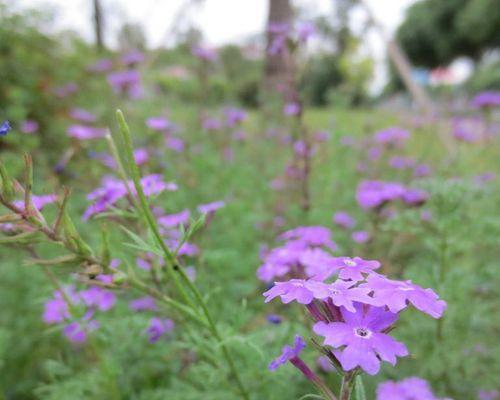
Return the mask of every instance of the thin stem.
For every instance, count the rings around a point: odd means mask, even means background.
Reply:
[[[340,395],[340,400],[350,400],[352,392],[355,374],[351,372],[348,372],[343,376],[342,381]]]
[[[125,145],[125,153],[130,166],[130,172],[139,200],[140,207],[151,230],[157,241],[164,253],[166,260],[170,265],[167,270],[170,274],[177,289],[188,303],[194,306],[192,299],[186,292],[173,270],[178,272],[183,282],[191,292],[196,302],[202,310],[208,324],[208,330],[219,343],[224,357],[233,376],[243,399],[249,400],[249,396],[239,376],[238,372],[231,355],[227,347],[223,342],[214,320],[201,294],[185,273],[170,250],[169,250],[161,236],[158,226],[150,208],[140,182],[140,172],[133,156],[133,149],[130,131],[122,113],[119,109],[117,112],[117,118]]]

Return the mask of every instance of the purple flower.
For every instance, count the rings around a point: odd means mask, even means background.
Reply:
[[[144,297],[138,298],[129,302],[129,308],[134,311],[155,311],[157,310],[157,306],[155,301],[154,298],[150,297],[151,296],[148,296]]]
[[[298,261],[304,266],[306,275],[310,278],[317,280],[325,280],[332,276],[339,268],[336,263],[336,259],[329,253],[319,248],[308,248],[303,250],[299,250]]]
[[[199,205],[197,208],[198,211],[203,214],[208,214],[213,213],[217,210],[225,206],[225,202],[223,201],[216,201],[211,203],[203,204]]]
[[[139,72],[135,70],[126,70],[109,74],[107,78],[108,82],[111,86],[115,93],[120,94],[125,94],[131,98],[136,99],[142,97],[142,90],[141,77]]]
[[[266,318],[269,323],[277,325],[281,323],[283,318],[278,315],[272,314],[270,314],[266,316],[268,317]]]
[[[142,62],[146,59],[143,53],[137,49],[135,49],[123,55],[121,60],[123,64],[127,66],[132,65],[134,65]]]
[[[153,317],[150,321],[149,325],[145,332],[147,333],[149,342],[154,343],[158,341],[161,337],[167,333],[172,331],[175,326],[174,322],[170,319],[162,319],[157,317]]]
[[[151,129],[159,131],[165,131],[169,129],[173,126],[172,122],[167,119],[163,117],[151,117],[146,120],[146,125]]]
[[[423,379],[416,377],[410,377],[397,382],[389,381],[379,384],[377,391],[377,400],[437,400],[432,391],[428,383]]]
[[[410,136],[410,132],[401,128],[397,127],[391,127],[380,131],[376,132],[374,136],[374,141],[380,144],[394,146],[399,146],[405,143],[405,142]]]
[[[480,390],[478,393],[479,400],[498,400],[500,397],[500,393],[498,390],[494,390],[488,391]]]
[[[145,195],[148,196],[156,195],[166,190],[169,191],[175,191],[179,188],[175,183],[171,182],[164,182],[163,177],[159,174],[153,174],[142,177],[140,182]]]
[[[149,160],[149,154],[146,148],[138,148],[133,151],[133,153],[134,159],[137,165],[142,165],[148,162]]]
[[[205,61],[209,61],[211,62],[216,61],[218,55],[216,50],[215,49],[205,48],[207,47],[195,46],[197,47],[193,47],[192,52],[193,55],[201,60]]]
[[[0,126],[0,137],[2,136],[6,136],[8,132],[12,129],[9,121],[4,121]]]
[[[87,140],[99,138],[106,136],[107,130],[103,128],[99,128],[82,125],[72,125],[68,127],[67,132],[68,136],[73,137],[80,140]]]
[[[113,64],[112,60],[108,59],[101,59],[96,62],[95,63],[88,66],[87,69],[89,72],[100,73],[107,72],[109,71],[113,68]]]
[[[87,335],[81,324],[78,322],[74,322],[67,325],[63,328],[63,333],[71,342],[76,343],[82,343],[86,342],[87,338]]]
[[[430,175],[431,175],[432,171],[430,167],[428,165],[424,164],[418,164],[420,165],[416,165],[413,172],[413,176],[416,178],[426,177]]]
[[[380,359],[395,365],[397,356],[401,357],[409,354],[405,345],[382,332],[391,326],[397,319],[397,314],[386,311],[382,308],[374,307],[364,307],[360,304],[356,304],[356,313],[351,313],[342,307],[341,311],[344,322],[317,322],[313,328],[315,333],[325,338],[324,344],[336,348],[344,347],[335,353],[344,370],[349,371],[359,366],[370,375],[374,375],[380,370]]]
[[[445,310],[447,306],[445,301],[439,299],[439,296],[430,288],[425,289],[409,281],[399,281],[391,280],[379,275],[369,275],[366,283],[359,286],[373,290],[373,304],[377,306],[387,306],[391,312],[396,313],[407,307],[410,302],[416,308],[434,318],[440,318]]]
[[[66,302],[63,298],[55,298],[49,300],[45,302],[44,306],[43,321],[48,324],[60,323],[70,317],[68,306]]]
[[[371,236],[369,232],[363,230],[361,231],[356,231],[352,233],[351,238],[354,242],[362,244],[367,243],[371,238]]]
[[[476,95],[473,99],[471,103],[472,106],[478,108],[485,108],[496,107],[500,106],[500,91],[485,91]]]
[[[164,227],[169,228],[176,227],[180,225],[185,225],[189,223],[190,217],[190,212],[188,208],[178,213],[166,215],[158,218],[158,223]]]
[[[301,112],[301,107],[299,103],[291,102],[290,103],[286,103],[283,109],[283,113],[288,116],[296,116],[300,114]]]
[[[387,202],[395,200],[401,197],[405,192],[405,186],[395,182],[371,181],[363,181],[358,186],[356,194],[356,199],[359,205],[364,209],[371,209],[380,207]]]
[[[116,300],[114,293],[108,290],[95,286],[79,292],[79,295],[82,299],[85,304],[89,307],[94,307],[102,311],[107,311],[111,309],[114,305]]]
[[[380,262],[373,260],[365,260],[359,257],[350,258],[348,257],[336,257],[335,260],[335,266],[340,269],[339,276],[341,279],[357,281],[361,281],[365,279],[364,274],[368,275],[372,274],[374,270],[380,268]]]
[[[56,194],[51,194],[47,195],[42,195],[40,196],[32,195],[31,199],[33,207],[37,210],[40,211],[45,207],[45,205],[51,204],[56,202],[58,198]],[[14,205],[19,208],[24,209],[25,209],[25,205],[24,200],[18,200],[13,202]]]
[[[39,123],[33,120],[26,120],[21,123],[21,124],[20,128],[19,128],[22,133],[29,134],[33,134],[37,132],[39,128]]]
[[[165,143],[166,147],[176,152],[180,153],[184,151],[185,145],[183,140],[179,138],[175,137],[167,137]]]
[[[389,163],[390,167],[394,168],[395,169],[403,169],[412,168],[415,164],[415,160],[412,158],[405,157],[399,156],[394,156],[390,158]]]
[[[274,371],[282,365],[286,364],[287,361],[298,358],[302,350],[305,348],[306,344],[304,340],[301,336],[297,335],[294,342],[293,346],[289,346],[287,345],[283,347],[281,355],[271,362],[268,367],[270,371]]]
[[[452,135],[456,140],[468,143],[476,143],[481,140],[481,136],[485,128],[484,123],[481,119],[477,118],[461,118],[457,117],[452,120]]]
[[[343,307],[350,312],[356,312],[355,303],[356,302],[367,304],[371,304],[371,297],[368,296],[371,290],[366,288],[352,287],[357,283],[340,280],[334,281],[334,283],[327,285],[328,297],[335,306]]]
[[[417,189],[407,188],[405,192],[404,192],[402,196],[402,200],[407,204],[412,205],[421,205],[425,203],[428,199],[429,198],[429,194],[425,191],[420,189]]]
[[[81,108],[72,108],[70,112],[70,117],[80,122],[87,123],[91,123],[96,121],[97,117],[93,114],[86,110]]]
[[[327,285],[321,282],[313,280],[292,279],[286,282],[276,282],[274,286],[262,294],[266,297],[265,302],[269,302],[279,296],[283,303],[287,304],[293,301],[297,301],[298,303],[306,305],[311,303],[316,298],[320,298],[322,299],[327,298],[329,294]]]
[[[247,115],[245,111],[237,108],[231,107],[233,108],[227,108],[224,112],[224,113],[226,117],[226,122],[229,127],[233,127],[238,124],[244,121],[247,117]]]
[[[335,250],[337,246],[331,239],[331,232],[328,228],[320,226],[303,226],[285,232],[279,236],[280,239],[285,240],[294,240],[299,242],[305,245],[312,246],[324,246],[332,250]]]
[[[202,121],[202,125],[205,130],[210,131],[216,131],[222,129],[222,123],[220,120],[212,118],[204,118]]]
[[[336,213],[335,213],[333,217],[333,221],[334,223],[342,228],[346,229],[350,229],[354,227],[355,225],[355,221],[347,212],[341,211]]]
[[[309,21],[307,21],[297,24],[297,29],[296,27],[298,39],[299,41],[304,43],[305,42],[312,36],[316,33],[316,29],[314,23]]]

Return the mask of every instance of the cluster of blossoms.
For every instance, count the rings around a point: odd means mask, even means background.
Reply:
[[[101,186],[87,195],[87,199],[93,201],[84,213],[83,218],[87,219],[94,215],[107,211],[116,204],[119,200],[128,197],[128,192],[127,187],[133,195],[136,195],[132,181],[127,185],[121,180],[115,178],[111,176],[103,177]],[[177,191],[177,185],[172,182],[164,182],[162,176],[158,174],[144,176],[141,180],[141,184],[146,196],[150,196],[157,195],[166,190],[173,191]]]
[[[430,195],[424,190],[415,188],[411,188],[397,182],[373,181],[363,181],[357,186],[356,199],[361,207],[366,210],[379,210],[386,204],[397,200],[401,200],[406,204],[414,206],[421,205],[427,201]]]
[[[295,265],[299,262],[305,266],[303,273],[307,278],[276,282],[273,287],[264,293],[266,303],[278,297],[285,305],[294,301],[305,306],[315,321],[313,331],[324,338],[325,352],[334,364],[346,371],[360,369],[372,375],[379,371],[381,360],[395,365],[397,357],[409,355],[406,346],[389,335],[399,317],[398,313],[405,309],[410,305],[434,318],[440,318],[446,308],[446,303],[430,288],[425,289],[409,281],[392,280],[377,272],[381,265],[378,261],[359,258],[334,257],[316,246],[331,244],[316,226],[312,228],[299,228],[285,233],[284,238],[292,240],[288,244],[296,242],[296,247],[292,245],[290,249],[310,247],[308,251],[303,251],[300,260],[294,259]],[[287,361],[291,356],[283,356],[271,364],[272,368]],[[295,346],[295,351],[286,352],[296,358],[302,346]],[[286,274],[278,271],[282,276]],[[287,251],[287,247],[281,249]]]
[[[114,293],[110,291],[97,286],[92,286],[87,289],[78,291],[71,287],[64,289],[64,293],[58,290],[53,293],[53,298],[47,301],[44,306],[43,321],[48,324],[57,324],[62,326],[62,332],[71,342],[78,343],[83,343],[87,341],[88,333],[99,327],[99,322],[94,319],[96,311],[104,312],[109,310],[114,306],[116,299]],[[107,278],[104,275],[103,279]]]
[[[500,107],[500,91],[486,91],[477,94],[473,99],[471,103],[472,106],[478,108],[487,108]]]
[[[280,235],[278,239],[286,241],[283,245],[275,248],[264,254],[263,263],[257,271],[257,277],[264,282],[271,282],[273,279],[288,276],[300,278],[301,277],[314,277],[323,272],[322,261],[331,256],[326,250],[332,251],[336,249],[336,245],[331,238],[331,232],[328,228],[320,226],[310,226],[306,227],[301,227],[287,231]]]
[[[205,62],[213,62],[217,60],[218,54],[216,50],[211,48],[200,46],[194,46],[191,51],[194,56],[199,59]]]
[[[69,126],[67,130],[67,136],[80,140],[88,140],[100,138],[106,135],[107,131],[103,128],[97,127],[90,125],[97,121],[97,117],[93,114],[85,109],[79,108],[73,108],[69,114],[70,118],[76,122],[76,123]]]
[[[439,400],[433,393],[431,388],[427,381],[417,377],[409,377],[398,382],[388,381],[380,384],[377,389],[377,400]]]

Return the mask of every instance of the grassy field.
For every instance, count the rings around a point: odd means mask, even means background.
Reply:
[[[227,345],[234,353],[238,370],[255,400],[303,399],[314,390],[289,365],[272,374],[266,366],[298,332],[309,338],[308,318],[297,305],[264,304],[262,293],[267,287],[255,277],[263,246],[274,247],[278,233],[300,225],[321,225],[331,228],[339,249],[336,254],[381,260],[387,276],[410,279],[424,287],[433,287],[449,305],[441,322],[412,313],[404,314],[394,336],[406,343],[412,356],[400,360],[396,368],[386,364],[379,376],[363,378],[368,399],[373,399],[377,383],[416,375],[428,380],[438,396],[460,399],[475,399],[478,391],[495,389],[500,372],[498,299],[500,283],[498,275],[500,220],[498,213],[500,194],[498,183],[500,148],[496,137],[487,143],[470,144],[454,141],[445,122],[414,126],[410,118],[375,110],[315,109],[307,111],[304,120],[312,135],[318,129],[329,133],[327,142],[318,143],[312,161],[310,213],[301,211],[296,192],[272,190],[269,182],[281,175],[291,157],[291,147],[269,133],[273,129],[286,130],[286,119],[270,120],[253,112],[243,126],[247,138],[240,142],[228,139],[229,132],[205,132],[197,127],[194,107],[170,106],[170,119],[184,127],[180,135],[188,142],[188,151],[177,153],[161,147],[158,137],[144,125],[146,118],[160,114],[164,108],[152,100],[124,107],[137,147],[146,147],[153,156],[142,169],[143,174],[161,171],[167,181],[176,181],[180,190],[161,194],[153,203],[171,214],[188,208],[194,212],[199,204],[222,200],[227,203],[193,239],[201,251],[197,257],[186,262],[196,267],[197,283],[217,321]],[[17,245],[8,245],[0,249],[0,385],[5,399],[183,399],[236,399],[220,360],[218,345],[191,326],[179,324],[167,339],[150,345],[143,333],[151,314],[130,312],[127,303],[138,295],[129,290],[120,290],[115,308],[98,316],[101,326],[83,347],[70,344],[57,328],[42,323],[43,305],[54,289],[41,266],[25,263],[30,255]],[[84,143],[62,176],[56,176],[50,167],[62,152],[58,149],[47,155],[40,148],[34,149],[35,194],[51,193],[62,183],[72,188],[70,211],[87,241],[97,249],[101,243],[100,225],[105,225],[110,234],[112,256],[143,275],[135,264],[135,250],[122,244],[130,240],[113,219],[101,218],[84,223],[80,217],[89,203],[84,196],[97,186],[106,169],[89,157],[89,151],[103,151],[106,147],[104,140]],[[356,186],[364,179],[397,181],[425,189],[431,195],[425,205],[415,208],[397,206],[393,217],[379,221],[359,207],[355,200]],[[413,134],[404,148],[385,152],[378,161],[368,160],[369,139],[377,130],[395,125],[408,128]],[[349,212],[357,221],[356,229],[369,231],[373,239],[364,245],[351,241],[351,232],[335,227],[331,216],[341,210]],[[431,176],[415,179],[411,169],[393,169],[386,164],[392,155],[411,157],[431,167]],[[1,156],[13,174],[20,177],[21,149],[15,149]],[[74,282],[75,265],[50,267],[63,284]],[[46,258],[57,257],[61,249],[45,243],[38,250]],[[116,125],[108,109],[99,113],[116,135]],[[336,374],[320,372],[333,388],[339,384]],[[482,182],[477,177],[490,171],[498,175],[492,181]],[[307,346],[304,358],[315,365],[313,346]],[[282,316],[280,325],[267,322],[269,313]],[[63,130],[64,120],[55,120],[54,133]],[[229,141],[232,153],[229,158],[221,144]],[[53,206],[47,206],[47,215],[56,215]],[[169,310],[161,310],[159,314],[169,317]],[[421,218],[424,210],[433,217]]]

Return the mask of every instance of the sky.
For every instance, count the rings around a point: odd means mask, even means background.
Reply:
[[[258,34],[263,31],[266,21],[268,0],[204,0],[203,4],[195,8],[192,15],[192,20],[203,32],[206,44],[214,46],[241,41],[250,36]],[[106,37],[112,45],[116,42],[116,33],[124,21],[142,24],[148,43],[152,47],[168,45],[167,39],[169,31],[178,17],[178,12],[187,0],[101,0],[106,18]],[[11,0],[6,2],[19,9],[33,8],[54,10],[56,17],[51,29],[55,31],[71,28],[88,40],[93,40],[91,20],[92,13],[91,0]],[[390,35],[404,18],[404,11],[417,0],[366,0],[376,17]],[[376,60],[375,78],[371,89],[375,91],[385,84],[388,75],[385,66],[385,48],[383,40],[374,32],[365,39],[364,50]],[[312,15],[328,14],[332,9],[333,0],[292,0],[293,4],[307,10]]]

